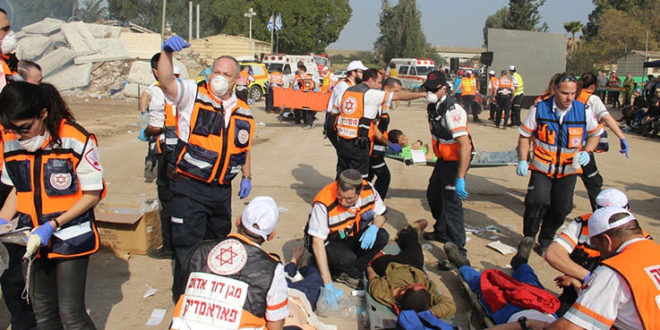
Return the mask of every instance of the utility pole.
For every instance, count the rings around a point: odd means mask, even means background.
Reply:
[[[253,9],[254,8],[249,8],[248,12],[243,15],[249,19],[249,56],[255,57],[253,55],[252,35],[252,17],[257,14],[256,13]]]
[[[166,18],[166,6],[167,0],[163,0],[162,12],[162,16],[161,35],[161,42],[163,42],[165,41],[164,32],[165,34]]]
[[[192,40],[193,36],[193,5],[192,1],[189,1],[189,31],[188,39],[189,41]]]
[[[196,6],[196,39],[199,39],[200,37],[200,7],[199,2]]]

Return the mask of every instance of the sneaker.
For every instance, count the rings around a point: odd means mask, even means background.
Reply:
[[[518,246],[518,250],[516,254],[511,260],[510,264],[513,269],[517,269],[521,265],[527,263],[532,249],[534,246],[534,239],[531,237],[524,237]]]
[[[461,252],[457,245],[451,242],[444,243],[444,250],[447,257],[450,262],[457,268],[464,266],[469,266],[471,265],[469,261]]]
[[[157,259],[172,259],[173,254],[171,249],[166,247],[163,245],[159,246],[161,247],[149,249],[147,252],[147,255],[152,258]]]
[[[362,281],[359,279],[351,277],[347,274],[345,273],[341,273],[335,280],[336,282],[345,284],[346,285],[350,288],[355,289],[359,289],[362,285]]]
[[[305,125],[303,129],[308,130],[314,127],[312,126],[314,125]]]
[[[423,234],[423,238],[429,241],[439,241],[437,242],[445,243],[449,241],[449,239],[445,237],[442,237],[438,235],[434,232],[424,232]]]

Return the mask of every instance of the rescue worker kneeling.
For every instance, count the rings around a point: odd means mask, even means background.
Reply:
[[[311,213],[305,231],[305,245],[313,253],[325,287],[327,291],[325,304],[336,304],[336,297],[341,294],[341,290],[334,288],[331,272],[338,275],[335,279],[353,288],[357,288],[369,261],[388,243],[389,235],[382,227],[385,221],[382,214],[386,211],[386,207],[373,186],[361,178],[361,174],[356,169],[348,169],[341,173],[337,181],[328,185],[320,191],[314,199]]]
[[[272,197],[258,196],[250,202],[236,222],[237,232],[229,235],[221,241],[211,240],[200,242],[191,249],[181,275],[188,279],[184,293],[180,298],[174,310],[171,329],[233,329],[252,328],[283,329],[285,317],[289,316],[287,286],[283,267],[278,257],[263,250],[259,245],[275,237],[275,229],[278,218],[278,207]]]

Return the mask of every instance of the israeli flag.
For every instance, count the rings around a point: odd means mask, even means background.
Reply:
[[[267,27],[268,31],[271,32],[273,30],[274,26],[274,18],[272,14],[268,22]]]
[[[279,12],[275,20],[275,29],[279,31],[280,29],[281,31],[282,25],[281,15]]]

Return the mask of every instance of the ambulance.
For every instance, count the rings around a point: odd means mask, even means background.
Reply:
[[[318,76],[319,71],[315,61],[315,57],[313,54],[307,55],[297,55],[275,54],[265,54],[262,61],[266,66],[269,73],[273,72],[278,67],[284,75],[295,75],[297,70],[297,63],[302,62],[305,66],[308,73],[314,76]]]
[[[398,73],[398,77],[401,81],[403,89],[418,90],[426,79],[427,74],[436,69],[435,65],[433,60],[429,59],[401,58],[392,58],[390,64],[395,64],[395,67]]]

